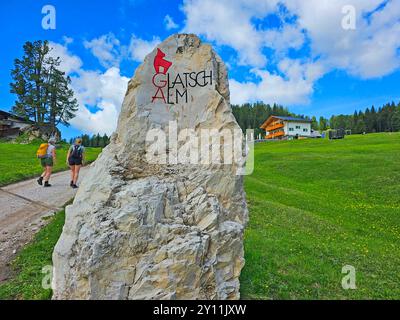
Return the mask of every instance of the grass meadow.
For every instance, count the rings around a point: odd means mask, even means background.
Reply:
[[[400,299],[400,133],[377,134],[348,136],[343,140],[330,141],[326,139],[260,143],[255,148],[255,171],[244,179],[250,214],[250,220],[245,235],[245,252],[246,264],[241,277],[241,298],[252,299]],[[356,269],[356,290],[344,290],[342,286],[342,267],[349,264]]]

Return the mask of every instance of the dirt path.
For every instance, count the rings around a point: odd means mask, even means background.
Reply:
[[[53,187],[47,188],[38,185],[35,179],[25,181],[0,188],[0,283],[6,280],[10,274],[9,264],[15,255],[23,246],[31,241],[35,233],[46,224],[44,217],[50,216],[59,211],[70,200],[74,197],[76,190],[69,187],[70,175],[69,171],[54,174],[50,181]],[[80,180],[84,175],[88,168],[86,167],[81,170]]]

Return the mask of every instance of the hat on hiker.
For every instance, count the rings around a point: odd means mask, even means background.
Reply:
[[[82,144],[82,139],[81,138],[77,138],[75,141],[75,144],[79,144],[78,145]]]

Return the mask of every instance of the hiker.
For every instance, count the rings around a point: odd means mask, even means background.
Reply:
[[[71,146],[68,152],[67,157],[67,165],[69,165],[71,170],[71,177],[70,186],[75,189],[78,188],[77,183],[79,176],[79,172],[81,167],[84,163],[85,149],[83,145],[82,147],[82,139],[78,138],[77,140],[76,138],[75,144]]]
[[[52,168],[56,160],[56,148],[55,146],[56,142],[55,138],[50,138],[47,143],[45,143],[41,144],[37,153],[37,157],[41,160],[41,164],[42,166],[45,170],[44,171],[37,181],[39,185],[43,185],[43,180],[44,182],[44,187],[51,187],[51,184],[49,184],[49,180],[52,173]]]

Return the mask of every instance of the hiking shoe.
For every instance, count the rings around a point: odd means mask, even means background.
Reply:
[[[79,187],[75,184],[73,184],[72,187],[73,189],[77,189]]]
[[[70,187],[73,187],[74,184],[72,180],[70,183]]]
[[[44,187],[51,187],[51,183],[50,185],[48,181],[46,181],[44,185]]]
[[[43,177],[40,177],[37,181],[37,182],[39,185],[43,185]]]

